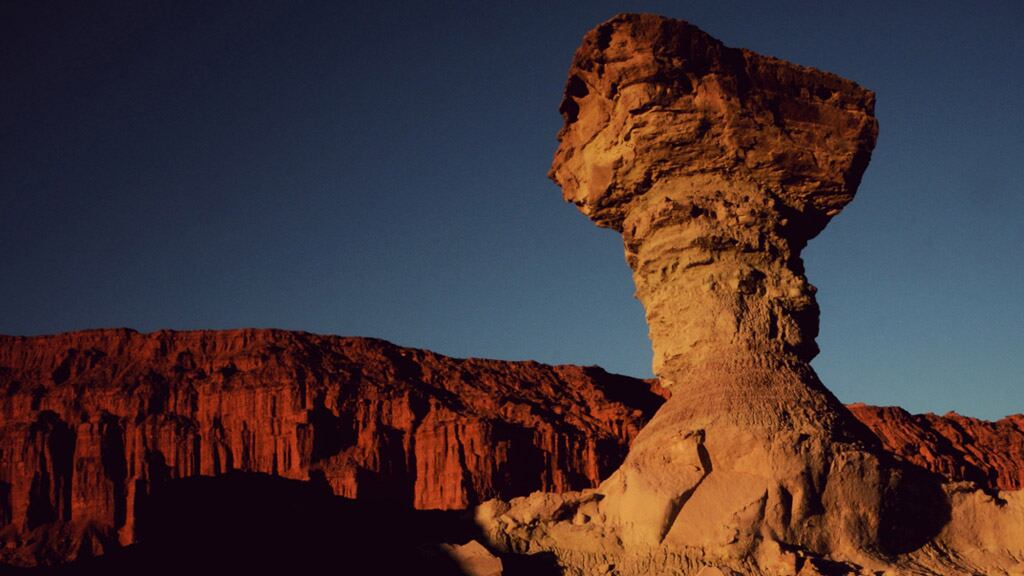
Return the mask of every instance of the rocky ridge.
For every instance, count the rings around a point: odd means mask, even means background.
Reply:
[[[595,486],[620,464],[627,445],[669,394],[653,382],[606,374],[601,369],[486,360],[461,360],[365,338],[346,338],[268,330],[139,333],[128,330],[105,330],[26,338],[0,337],[0,535],[3,561],[25,565],[62,562],[137,540],[137,512],[152,494],[174,479],[258,472],[325,484],[329,493],[370,501],[380,499],[421,509],[465,509],[493,496],[512,498],[536,490],[561,492]],[[959,416],[911,415],[900,409],[853,405],[848,408],[898,457],[943,475],[949,481],[974,483],[990,491],[1019,489],[1024,475],[1024,421],[1019,414],[994,423]],[[426,415],[398,418],[416,404],[428,406]]]
[[[539,490],[559,492],[593,486],[619,465],[633,436],[663,401],[655,384],[607,373],[599,368],[452,358],[365,338],[345,338],[275,330],[252,330],[138,333],[130,330],[99,330],[29,338],[0,336],[0,561],[25,565],[58,562],[136,541],[140,511],[151,494],[169,481],[192,476],[250,472],[325,483],[335,495],[422,509],[464,509],[494,496],[507,498]]]
[[[994,422],[963,416],[953,412],[944,415],[926,414],[913,415],[898,407],[878,407],[857,403],[848,406],[853,415],[870,428],[881,440],[886,450],[900,458],[937,473],[951,481],[966,481],[990,490],[1017,491],[1024,489],[1024,415],[1015,414]]]

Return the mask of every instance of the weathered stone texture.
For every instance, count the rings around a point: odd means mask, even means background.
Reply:
[[[653,384],[589,368],[447,357],[371,339],[336,337],[272,330],[137,333],[129,330],[101,330],[30,338],[0,336],[0,555],[11,562],[58,561],[134,540],[138,507],[161,483],[178,478],[235,471],[258,472],[294,479],[323,479],[338,496],[395,501],[420,509],[462,509],[491,497],[523,495],[535,490],[560,491],[592,487],[618,465],[636,432],[663,400]]]

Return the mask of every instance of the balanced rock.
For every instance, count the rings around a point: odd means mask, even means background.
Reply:
[[[530,498],[513,500],[501,516],[478,519],[497,545],[516,550],[549,549],[574,573],[587,573],[587,566],[615,559],[621,573],[644,573],[651,564],[694,572],[701,562],[750,574],[795,573],[806,557],[840,559],[869,569],[890,567],[893,557],[921,548],[941,531],[951,516],[940,476],[888,456],[876,438],[821,384],[808,362],[817,354],[818,308],[800,256],[801,249],[854,197],[878,134],[872,93],[838,76],[727,46],[686,22],[650,15],[618,15],[588,33],[574,56],[561,108],[565,120],[550,175],[562,188],[564,196],[598,225],[619,231],[648,324],[656,375],[672,395],[635,440],[623,465],[586,500],[567,494],[559,511],[531,521],[517,511],[531,507]],[[557,522],[584,504],[593,508],[583,526]]]

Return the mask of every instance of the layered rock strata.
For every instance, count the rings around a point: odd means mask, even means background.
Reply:
[[[530,497],[487,501],[476,513],[493,547],[522,553],[547,552],[570,574],[879,574],[1024,574],[1024,492],[1020,492],[1024,438],[1020,416],[993,423],[854,405],[848,411],[821,384],[807,363],[815,354],[818,310],[800,258],[800,250],[852,198],[874,144],[873,94],[836,76],[727,47],[687,23],[653,16],[622,15],[588,33],[573,63],[562,107],[566,122],[551,174],[570,200],[598,224],[620,232],[649,324],[656,372],[673,396],[641,432],[636,433],[668,395],[652,383],[609,375],[599,369],[449,358],[376,340],[257,330],[142,334],[120,329],[33,338],[0,337],[0,561],[24,564],[59,561],[135,540],[147,500],[175,479],[250,471],[318,483],[334,494],[425,509],[458,509],[495,496],[505,499],[536,490]],[[493,573],[498,564],[474,547],[456,559]]]
[[[894,557],[920,548],[939,533],[950,519],[949,499],[936,475],[889,457],[876,439],[820,382],[808,363],[817,353],[818,308],[800,256],[801,249],[853,198],[878,134],[872,93],[840,77],[727,46],[687,23],[653,15],[616,16],[588,33],[574,56],[561,108],[565,121],[550,174],[567,199],[600,226],[619,231],[649,327],[656,374],[673,395],[637,437],[623,465],[595,491],[558,497],[546,495],[480,507],[478,519],[497,546],[523,551],[552,551],[570,573],[591,573],[609,563],[620,573],[645,573],[654,566],[686,572],[708,562],[747,574],[793,573],[807,564],[801,557],[838,560],[870,569],[889,567]]]
[[[134,541],[144,500],[166,482],[179,478],[237,471],[266,473],[292,479],[326,481],[334,494],[362,500],[381,499],[420,509],[462,509],[494,496],[507,498],[537,490],[560,491],[594,486],[621,462],[629,442],[663,400],[656,385],[591,368],[452,358],[371,339],[335,337],[271,330],[136,333],[129,330],[105,330],[27,338],[0,336],[0,562],[23,564],[58,562]]]
[[[94,554],[136,537],[136,511],[162,483],[177,478],[243,471],[273,473],[288,478],[322,478],[336,494],[363,499],[388,499],[422,508],[461,509],[493,496],[508,498],[534,490],[558,492],[593,486],[616,468],[629,441],[663,401],[665,390],[650,382],[606,374],[598,369],[483,360],[459,360],[370,339],[328,337],[278,331],[164,332],[149,335],[116,329],[31,338],[0,337],[0,529],[4,561],[24,564],[65,561],[85,553]],[[850,408],[897,455],[958,481],[974,481],[990,489],[1019,487],[1024,439],[1019,415],[994,423],[959,417],[911,416],[898,409],[855,405]]]

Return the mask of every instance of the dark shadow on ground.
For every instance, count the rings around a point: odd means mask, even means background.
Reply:
[[[908,553],[920,548],[936,537],[952,518],[952,511],[948,496],[943,488],[945,479],[940,475],[913,464],[896,460],[892,455],[887,454],[884,462],[888,465],[889,475],[879,521],[879,541],[882,552],[893,555]]]
[[[442,543],[464,543],[472,539],[483,542],[468,511],[422,511],[386,502],[365,502],[333,496],[325,482],[292,480],[261,474],[232,473],[214,477],[197,477],[171,481],[161,487],[158,495],[140,503],[137,512],[139,543],[96,558],[83,559],[60,567],[10,570],[12,574],[34,575],[149,574],[275,574],[389,575],[393,574],[462,575],[461,569],[437,546]],[[559,573],[550,557],[507,557],[505,575],[525,573],[534,576]]]

